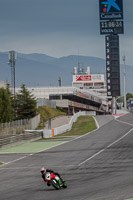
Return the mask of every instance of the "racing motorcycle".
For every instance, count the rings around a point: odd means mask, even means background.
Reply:
[[[60,177],[55,174],[47,172],[46,171],[45,178],[45,183],[46,181],[48,186],[52,185],[54,188],[58,190],[62,188],[67,188],[67,186],[66,182],[61,179]]]

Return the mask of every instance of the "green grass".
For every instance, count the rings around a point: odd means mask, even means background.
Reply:
[[[80,117],[79,117],[75,123],[73,123],[72,129],[69,131],[58,135],[54,137],[45,139],[46,138],[42,139],[41,140],[61,139],[63,139],[73,136],[78,136],[83,135],[92,131],[96,129],[95,119],[94,121],[93,117],[89,116],[82,116]]]
[[[33,153],[43,151],[46,149],[59,145],[65,142],[61,141],[49,141],[47,142],[29,142],[19,145],[15,146],[0,150],[0,154],[5,153]]]
[[[49,119],[50,119],[60,116],[66,115],[66,113],[62,110],[58,108],[54,108],[47,106],[40,106],[38,109],[38,111],[40,115],[41,121],[40,119],[41,122],[37,128],[37,129],[41,129],[43,126],[43,120],[45,122]]]
[[[80,117],[79,117],[75,123],[73,123],[72,129],[69,131],[65,133],[59,135],[59,137],[62,136],[76,136],[83,135],[94,130],[95,128],[96,130],[95,119],[94,121],[93,117],[89,116],[82,116]]]
[[[58,135],[57,136],[48,138],[43,138],[39,139],[39,141],[42,140],[49,140],[47,141],[52,140],[54,140],[59,139],[57,140],[62,139],[60,140],[64,139],[67,139],[71,137],[72,136],[69,137],[68,135],[67,137]]]
[[[0,162],[0,165],[3,165],[5,163]]]
[[[47,106],[41,106],[38,108],[38,112],[40,113],[42,119],[43,117],[44,121],[46,121],[50,118],[54,118],[58,116],[65,115],[67,114],[59,109],[54,108]]]

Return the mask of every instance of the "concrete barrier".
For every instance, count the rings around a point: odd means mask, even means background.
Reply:
[[[69,123],[70,124],[65,124],[65,125],[55,128],[51,129],[47,130],[49,129],[44,129],[43,132],[43,138],[49,138],[65,132],[70,131],[74,122],[76,122],[77,118],[81,116],[90,116],[88,115],[93,116],[97,115],[96,114],[96,112],[94,111],[82,111],[84,112],[79,112],[74,114],[71,119]]]
[[[15,135],[17,134],[13,135],[1,136],[0,139],[0,148],[4,147],[6,145],[11,145],[17,143],[22,143],[26,141],[35,139],[40,138],[41,138],[42,134],[41,132],[36,132],[32,133],[28,133],[22,134]]]
[[[26,119],[13,121],[8,123],[1,123],[0,126],[0,136],[9,135],[21,134],[25,129],[32,129],[32,130],[36,128],[38,125],[40,121],[40,114],[30,119]]]

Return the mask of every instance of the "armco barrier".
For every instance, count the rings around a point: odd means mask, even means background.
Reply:
[[[51,129],[53,130],[49,129],[48,131],[48,129],[44,129],[43,132],[43,138],[49,138],[57,135],[68,131],[71,130],[73,124],[77,119],[79,116],[90,116],[88,115],[93,116],[97,115],[96,114],[96,112],[94,111],[82,111],[84,112],[79,112],[73,115],[69,123],[69,124],[64,125],[56,128]]]
[[[27,140],[33,140],[35,138],[40,138],[41,136],[41,132],[35,132],[33,133],[27,133],[23,134],[13,135],[4,136],[0,137],[0,148],[4,147],[3,146],[15,143],[19,143],[20,142],[22,143]]]
[[[35,129],[40,121],[40,115],[38,115],[33,118],[29,120],[28,119],[28,124],[23,125],[23,123],[19,123],[13,122],[12,124],[10,123],[6,123],[5,126],[4,125],[2,129],[0,129],[0,148],[6,145],[7,145],[20,142],[24,142],[26,140],[33,140],[34,138],[38,138],[42,137],[42,133],[43,132],[34,130],[34,132],[26,132],[24,131],[25,127],[28,128]],[[21,133],[17,134],[17,130],[19,128]],[[19,120],[19,122],[21,121],[23,120]],[[14,129],[14,131],[11,130]],[[26,119],[25,121],[27,121]]]

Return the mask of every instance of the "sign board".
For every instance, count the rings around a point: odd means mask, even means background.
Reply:
[[[100,16],[100,20],[118,20],[123,19],[123,0],[99,0],[99,4]]]
[[[117,35],[109,35],[105,37],[106,41],[106,67],[107,85],[107,96],[113,97],[120,96],[120,69],[119,52],[119,36]]]
[[[73,75],[73,82],[88,82],[86,83],[93,82],[104,82],[105,81],[104,74],[93,74],[91,75]]]
[[[77,81],[91,81],[92,79],[91,75],[77,75],[75,76],[76,80]]]
[[[133,106],[133,100],[130,100],[129,103],[130,106]]]
[[[105,35],[110,34],[123,34],[124,32],[123,21],[101,21],[100,24],[100,34],[102,35],[107,34]]]

